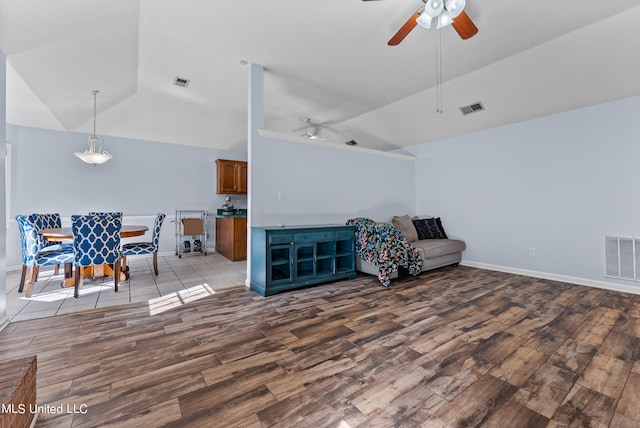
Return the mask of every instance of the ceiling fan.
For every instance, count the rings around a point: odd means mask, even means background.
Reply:
[[[434,18],[436,22],[436,30],[451,24],[462,39],[467,39],[475,35],[479,31],[475,25],[463,10],[466,4],[466,0],[422,0],[425,4],[418,9],[405,23],[388,42],[388,45],[393,46],[398,45],[418,24],[424,28],[430,28]],[[373,0],[362,0],[365,1],[375,1]]]
[[[305,123],[304,134],[302,134],[302,136],[310,139],[317,140],[322,140],[322,137],[317,132],[313,134],[309,132],[309,128],[311,124],[311,119],[309,118],[302,118],[301,120]]]

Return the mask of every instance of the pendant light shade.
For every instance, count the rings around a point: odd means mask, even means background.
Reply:
[[[88,149],[83,152],[75,152],[74,155],[86,163],[94,165],[102,164],[113,158],[107,151],[102,151],[103,143],[103,138],[96,135],[96,98],[99,91],[97,90],[92,91],[94,99],[93,133],[88,137]]]

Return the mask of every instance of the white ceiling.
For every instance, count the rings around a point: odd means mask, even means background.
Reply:
[[[365,2],[358,0],[129,0],[0,0],[0,49],[8,56],[7,122],[19,125],[90,133],[92,128],[92,90],[99,89],[97,134],[224,149],[246,150],[247,72],[243,60],[265,66],[265,128],[278,133],[300,136],[304,130],[303,117],[312,118],[313,130],[332,142],[358,141],[359,145],[384,151],[640,94],[640,7],[637,0],[467,0],[466,12],[480,30],[476,36],[464,42],[450,26],[441,31],[444,114],[436,113],[436,31],[416,27],[400,45],[392,48],[385,43],[421,4],[422,0],[392,0]],[[457,107],[481,101],[487,110],[463,117]],[[172,85],[176,76],[192,80],[186,89]]]

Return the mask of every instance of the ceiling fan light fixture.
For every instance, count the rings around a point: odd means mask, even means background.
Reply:
[[[449,12],[445,10],[438,17],[436,28],[436,29],[440,29],[444,27],[453,23],[453,19],[449,13]]]
[[[300,119],[305,123],[305,129],[304,134],[301,135],[304,137],[313,140],[323,140],[322,136],[318,133],[312,134],[309,131],[309,127],[311,123],[311,119],[309,118],[304,118]]]
[[[428,29],[431,27],[432,17],[425,13],[422,13],[416,20],[417,24],[424,28]]]
[[[444,0],[445,8],[451,18],[454,19],[461,14],[464,9],[466,5],[466,0]]]
[[[425,13],[428,15],[433,18],[437,17],[443,11],[444,7],[444,5],[443,0],[428,0],[425,5]]]

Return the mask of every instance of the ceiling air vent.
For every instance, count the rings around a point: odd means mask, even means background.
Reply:
[[[189,85],[190,81],[191,80],[179,77],[176,77],[174,81],[174,85],[181,87],[186,87]]]
[[[463,115],[465,115],[479,111],[485,110],[484,109],[484,107],[481,102],[479,102],[466,106],[460,107],[460,111],[461,111]]]

